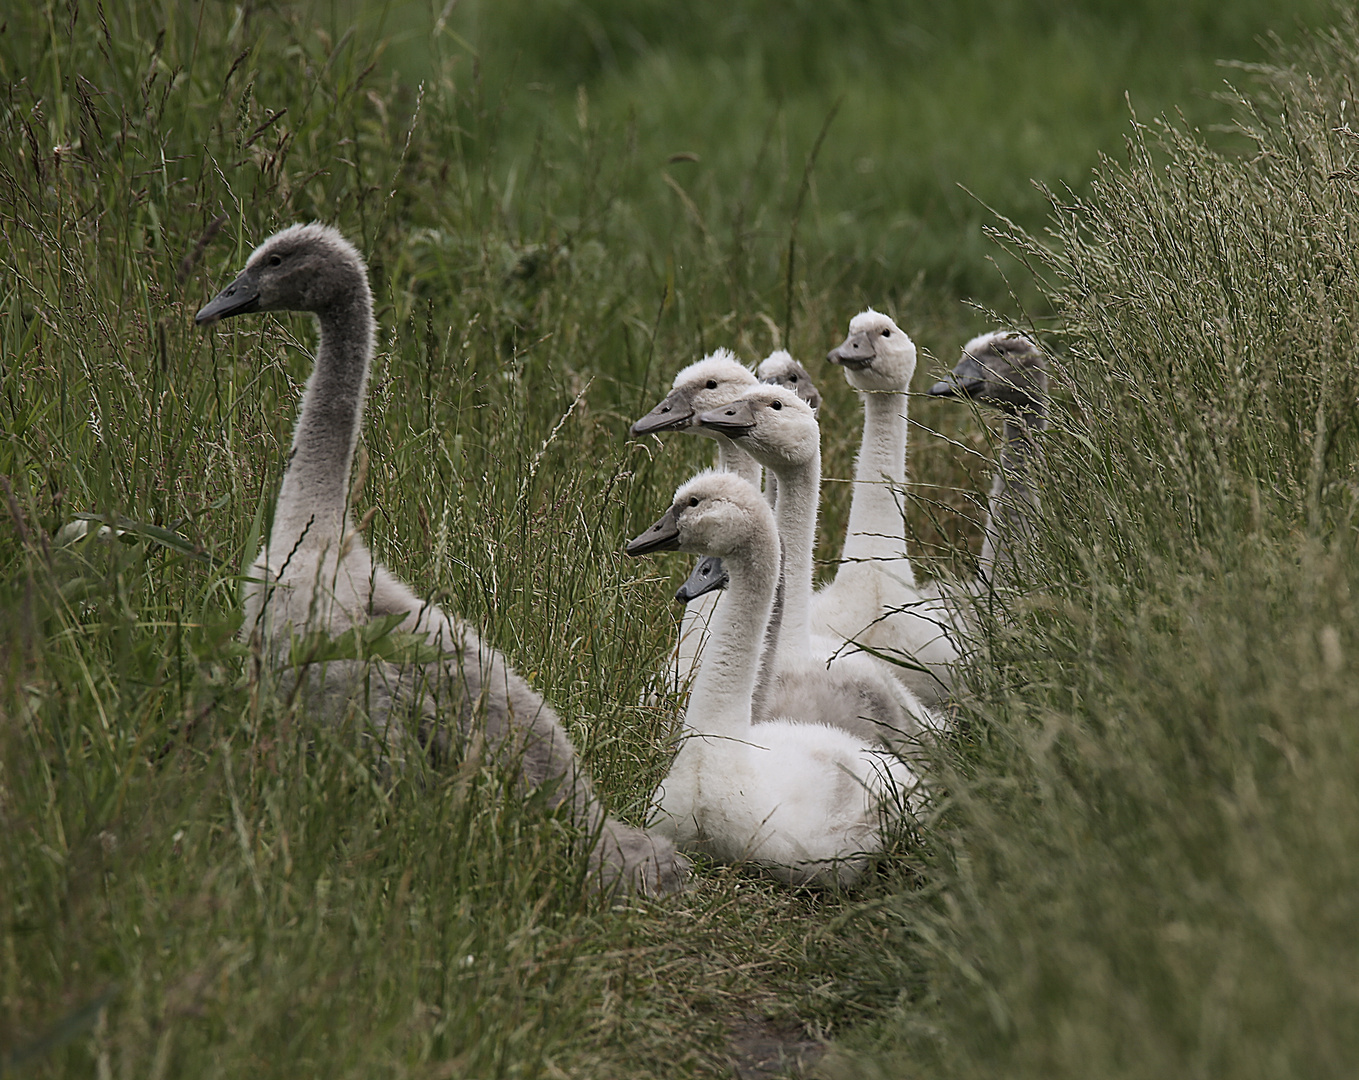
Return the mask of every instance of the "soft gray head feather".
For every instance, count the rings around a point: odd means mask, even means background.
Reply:
[[[761,382],[785,387],[793,391],[810,406],[814,414],[818,412],[821,404],[821,396],[807,370],[785,350],[775,350],[757,367],[757,376]]]
[[[287,310],[312,312],[322,316],[351,311],[372,311],[366,263],[355,247],[332,227],[318,223],[293,225],[271,236],[255,249],[237,279],[197,313],[196,322],[204,326],[224,318],[252,312]]]
[[[949,378],[936,383],[929,392],[933,396],[967,397],[1014,414],[1045,412],[1048,395],[1048,377],[1045,355],[1032,340],[1021,334],[1008,331],[993,331],[973,338],[963,346],[962,355]]]
[[[706,356],[682,369],[675,377],[671,390],[664,399],[647,414],[632,425],[629,433],[632,437],[665,431],[697,430],[694,418],[700,413],[729,401],[758,380],[728,349],[718,348]]]
[[[848,335],[842,343],[828,353],[827,360],[843,367],[847,382],[857,390],[869,392],[907,392],[916,367],[917,355],[915,345],[909,337],[889,316],[869,308],[855,316],[850,322]]]

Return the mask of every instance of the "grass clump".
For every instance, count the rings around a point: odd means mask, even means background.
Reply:
[[[952,806],[940,833],[933,897],[900,896],[886,921],[932,971],[927,994],[902,1001],[857,1074],[952,1076],[1346,1076],[1359,1058],[1354,991],[1359,796],[1355,787],[1359,555],[1356,537],[1359,368],[1353,360],[1359,293],[1353,269],[1355,139],[1346,122],[1359,55],[1359,26],[1348,16],[1339,28],[1240,74],[1257,85],[1236,100],[1239,133],[1255,147],[1249,155],[1220,154],[1176,124],[1136,125],[1126,165],[1104,162],[1087,197],[1056,200],[1050,240],[1007,237],[1044,283],[1060,320],[1052,342],[1072,402],[1050,434],[1031,598],[1015,618],[989,626],[966,713],[977,740],[958,749]]]

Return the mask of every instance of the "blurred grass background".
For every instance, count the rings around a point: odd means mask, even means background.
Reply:
[[[545,3],[169,5],[41,4],[0,15],[0,227],[4,233],[0,312],[0,830],[0,1068],[42,1075],[724,1076],[750,1066],[730,1033],[754,1021],[836,1039],[823,1073],[850,1076],[1345,1076],[1356,1061],[1356,616],[1353,86],[1359,62],[1354,25],[1321,4],[767,3]],[[922,346],[921,382],[935,377],[994,309],[1044,331],[1061,384],[1028,601],[1001,620],[983,612],[959,740],[941,753],[945,813],[922,836],[903,836],[869,889],[847,898],[789,891],[709,868],[685,898],[605,907],[581,890],[581,857],[565,827],[476,761],[385,787],[365,752],[262,691],[234,637],[239,577],[270,511],[314,330],[292,316],[195,331],[190,317],[274,227],[314,217],[337,224],[369,255],[382,325],[356,502],[377,552],[419,591],[474,619],[562,712],[612,808],[636,822],[662,770],[675,702],[638,706],[673,637],[679,563],[625,564],[618,552],[706,457],[700,445],[626,444],[622,434],[682,364],[721,344],[752,360],[783,344],[808,363],[826,395],[823,560],[836,555],[858,425],[855,401],[819,359],[866,303],[892,312]],[[990,436],[965,408],[913,400],[911,531],[927,571],[968,575]],[[82,513],[121,527],[121,537],[58,545],[58,531]],[[1297,44],[1301,26],[1339,19],[1342,30]]]

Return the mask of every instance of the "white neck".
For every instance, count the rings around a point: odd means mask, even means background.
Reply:
[[[726,596],[713,613],[701,666],[692,686],[685,718],[685,725],[696,733],[745,738],[751,725],[751,710],[764,634],[770,616],[779,562],[777,538],[771,530],[762,530],[746,548],[722,557],[729,579]]]
[[[862,442],[857,460],[847,535],[843,551],[845,567],[866,561],[902,563],[906,557],[902,509],[898,502],[906,481],[905,457],[907,438],[907,395],[903,392],[861,392],[865,416]],[[907,561],[904,572],[910,580],[910,569]],[[892,568],[898,573],[903,572],[899,565]]]
[[[366,289],[353,305],[319,315],[320,335],[316,361],[305,390],[277,503],[270,544],[270,564],[277,565],[296,548],[327,548],[337,543],[345,527],[349,476],[362,418],[374,335],[374,321]]]
[[[778,647],[786,654],[795,650],[799,655],[811,655],[810,613],[811,609],[813,561],[819,500],[820,470],[819,449],[808,462],[800,465],[780,466],[774,470],[778,482],[777,523],[782,552],[782,591],[783,597]]]
[[[729,439],[719,436],[717,440],[717,468],[721,471],[734,473],[758,488],[761,480],[761,465],[743,449],[733,444]]]

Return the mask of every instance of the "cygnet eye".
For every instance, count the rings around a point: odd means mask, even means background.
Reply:
[[[881,331],[882,337],[891,337],[891,328],[885,328]]]
[[[782,401],[775,400],[770,402],[770,407],[775,410],[782,410]]]
[[[714,379],[709,379],[706,383],[706,388],[710,390],[716,389],[718,385],[717,381]]]
[[[789,381],[795,384],[798,380],[798,376],[794,375],[789,376]]]
[[[272,267],[277,267],[281,265],[283,261],[282,255],[276,253],[271,255],[268,261],[268,265]]]
[[[699,498],[691,496],[688,506],[693,507],[697,507],[699,504]]]

